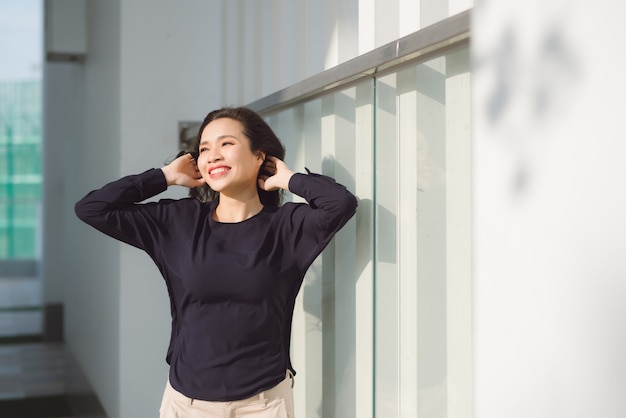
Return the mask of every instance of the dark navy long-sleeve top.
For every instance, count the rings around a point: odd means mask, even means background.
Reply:
[[[340,228],[355,214],[357,199],[344,187],[329,177],[317,174],[294,174],[289,183],[289,191],[306,199],[307,203],[287,203],[279,207],[265,207],[253,217],[237,223],[219,223],[211,215],[218,202],[203,203],[195,199],[162,199],[157,202],[139,203],[164,191],[168,187],[161,169],[151,169],[141,174],[124,177],[88,194],[75,205],[76,214],[81,220],[108,235],[145,251],[154,261],[165,279],[170,299],[172,322],[171,337],[166,359],[170,366],[169,380],[174,388],[190,398],[212,401],[228,401],[246,398],[276,385],[283,380],[287,369],[293,370],[289,356],[291,325],[295,299],[307,270]]]

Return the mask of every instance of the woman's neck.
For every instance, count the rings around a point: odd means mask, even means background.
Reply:
[[[243,221],[259,213],[264,208],[257,193],[247,199],[233,198],[222,193],[219,198],[219,202],[212,216],[217,221],[227,223],[234,223]]]

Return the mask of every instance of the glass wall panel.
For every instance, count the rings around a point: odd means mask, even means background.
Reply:
[[[359,196],[359,207],[356,216],[344,227],[310,269],[298,297],[292,332],[292,360],[297,372],[295,390],[297,416],[357,418],[373,416],[373,392],[373,243],[372,238],[373,160],[373,81],[368,82],[300,105],[269,117],[268,121],[288,148],[286,162],[292,169],[303,172],[305,166],[312,171],[331,176]],[[288,200],[301,201],[298,196],[289,196]]]
[[[438,418],[471,416],[471,333],[470,136],[469,65],[467,48],[379,77],[376,86],[376,238],[375,400],[377,417],[403,417]]]
[[[292,332],[292,359],[297,372],[295,390],[297,416],[333,418],[393,417],[444,418],[471,417],[471,300],[470,87],[468,48],[460,48],[441,56],[292,107],[267,118],[287,148],[286,164],[300,172],[305,168],[334,177],[359,197],[358,212],[310,268],[297,301]],[[300,197],[289,195],[286,200],[300,201]]]

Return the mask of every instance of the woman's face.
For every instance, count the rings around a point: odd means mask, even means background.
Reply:
[[[253,153],[250,148],[250,142],[243,132],[243,126],[239,121],[228,118],[220,118],[212,121],[205,127],[201,135],[197,163],[198,168],[203,178],[214,192],[225,193],[234,197],[252,192],[257,193],[256,185],[259,170],[264,161],[264,155],[260,153]]]

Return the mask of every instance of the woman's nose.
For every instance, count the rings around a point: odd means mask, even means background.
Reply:
[[[212,151],[206,151],[209,153],[208,157],[208,161],[209,163],[213,163],[221,160],[222,157],[221,156],[219,153],[219,152],[214,151],[210,150]]]

